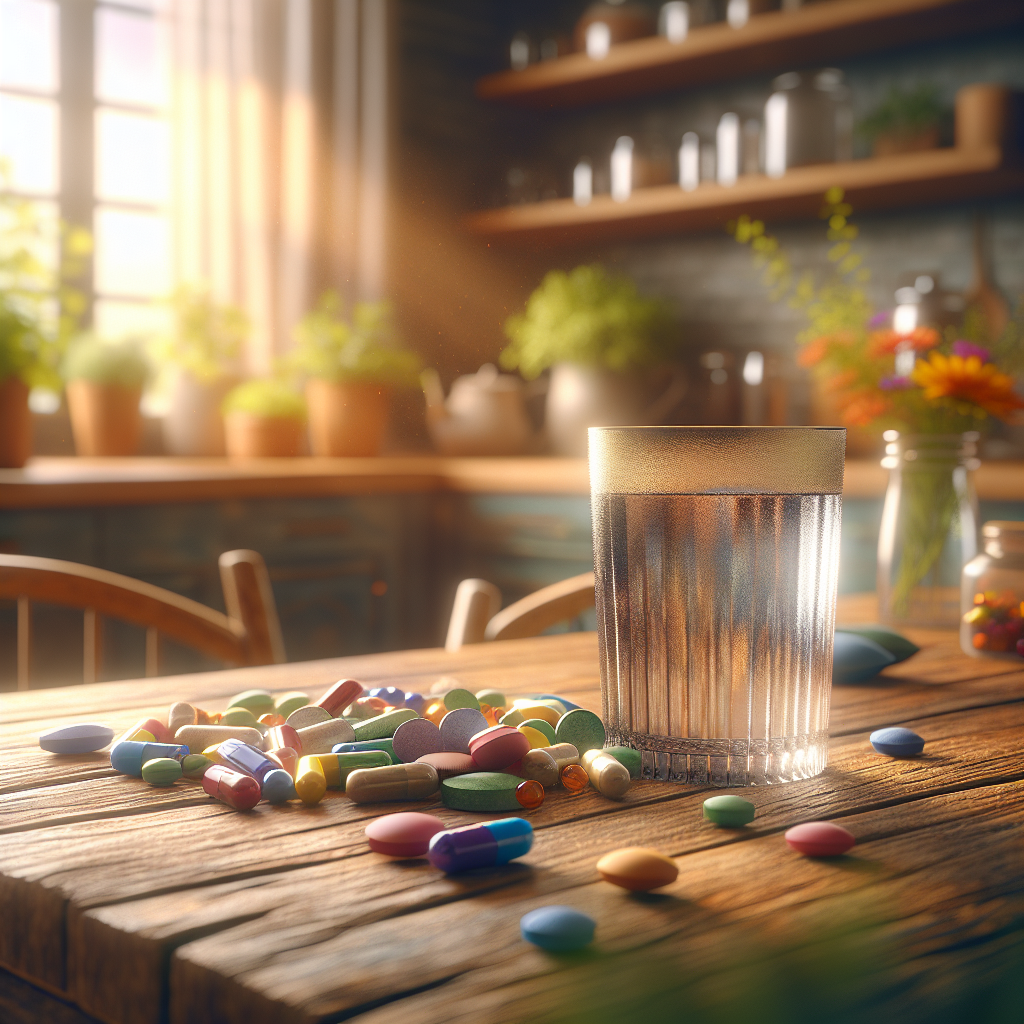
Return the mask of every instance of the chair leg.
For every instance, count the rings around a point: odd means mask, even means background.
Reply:
[[[88,683],[93,683],[97,681],[100,673],[102,650],[101,619],[95,609],[85,609],[84,613],[83,650],[83,682]]]
[[[160,676],[160,637],[159,632],[154,626],[146,629],[146,648],[145,671],[146,677]]]
[[[501,592],[497,587],[485,580],[472,578],[461,581],[456,592],[445,645],[446,651],[455,651],[465,645],[484,641],[486,625],[501,607]]]
[[[31,667],[31,611],[30,602],[27,597],[18,597],[17,602],[17,687],[20,691],[29,689],[29,679]]]

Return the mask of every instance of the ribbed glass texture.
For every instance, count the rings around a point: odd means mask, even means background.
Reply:
[[[592,494],[604,718],[611,743],[630,745],[642,752],[643,777],[704,785],[735,786],[779,783],[818,775],[827,764],[828,720],[841,513],[840,493],[619,493]],[[710,483],[714,479],[713,462],[704,467]]]

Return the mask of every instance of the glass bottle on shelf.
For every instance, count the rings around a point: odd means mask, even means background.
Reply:
[[[982,529],[984,550],[965,566],[962,572],[960,642],[965,654],[978,657],[992,657],[1024,663],[1024,580],[1024,521],[988,521]]]
[[[779,76],[773,81],[774,92],[765,105],[765,168],[769,177],[780,177],[791,167],[848,160],[852,158],[852,136],[853,120],[849,89],[844,84],[841,70],[828,68],[815,73],[791,72]]]

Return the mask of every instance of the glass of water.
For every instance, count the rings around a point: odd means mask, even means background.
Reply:
[[[827,764],[829,708],[846,429],[809,427],[603,427],[589,430],[597,605],[604,715],[609,743],[628,745],[642,752],[643,777],[702,785],[736,786],[778,783],[818,775]]]

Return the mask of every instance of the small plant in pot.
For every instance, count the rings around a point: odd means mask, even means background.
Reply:
[[[311,448],[317,456],[372,456],[379,453],[387,423],[392,390],[396,387],[417,387],[420,360],[416,353],[396,346],[390,307],[385,303],[356,303],[350,320],[346,319],[339,294],[331,290],[322,296],[317,306],[300,321],[293,332],[297,345],[287,363],[306,376],[305,392],[309,411]]]
[[[81,456],[129,456],[137,453],[141,439],[142,421],[139,406],[143,388],[149,374],[149,365],[138,342],[132,339],[115,342],[101,339],[89,332],[77,337],[70,346],[63,365],[66,393],[77,454]]]
[[[7,294],[0,293],[0,468],[19,468],[25,464],[31,454],[32,442],[32,423],[28,400],[30,387],[36,384],[50,384],[48,369],[42,355],[44,341],[35,323],[26,313],[18,309]]]
[[[933,149],[938,147],[943,124],[949,115],[940,100],[937,88],[929,84],[922,84],[913,90],[902,91],[895,87],[890,88],[884,100],[858,127],[861,135],[871,142],[873,155],[877,157]]]
[[[275,457],[294,457],[300,455],[306,416],[306,406],[301,394],[282,380],[272,378],[250,380],[233,388],[223,400],[223,408],[227,454],[233,458]]]
[[[158,348],[159,355],[175,368],[171,389],[170,406],[163,423],[164,443],[169,454],[187,456],[216,456],[225,454],[224,428],[220,407],[228,391],[240,381],[239,356],[250,329],[249,319],[241,309],[215,302],[205,287],[185,285],[176,290],[171,299],[174,322],[173,335],[161,342]]]
[[[550,368],[551,374],[546,406],[546,428],[556,455],[586,456],[588,426],[637,425],[657,423],[677,405],[685,392],[686,382],[681,369],[669,365],[674,346],[672,313],[666,301],[640,296],[630,278],[612,275],[599,265],[585,265],[568,272],[550,271],[528,300],[525,311],[506,320],[505,331],[511,342],[501,355],[502,366],[518,370],[529,380]],[[670,369],[668,384],[654,402],[649,397],[651,371],[655,368]]]

